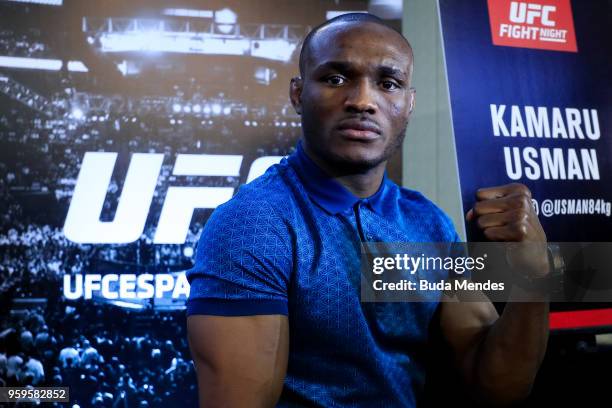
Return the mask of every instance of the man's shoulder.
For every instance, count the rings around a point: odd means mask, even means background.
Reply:
[[[393,189],[399,203],[401,207],[406,208],[412,211],[437,212],[441,210],[435,203],[419,191],[405,187],[392,183]]]
[[[290,193],[290,186],[293,176],[291,167],[286,159],[282,159],[280,162],[271,166],[260,176],[248,183],[241,186],[233,199],[242,200],[259,200],[263,199],[268,201],[272,201],[280,197],[284,197]]]
[[[248,183],[240,186],[236,193],[231,199],[217,207],[210,218],[218,218],[222,216],[226,220],[229,216],[233,219],[238,218],[242,219],[246,217],[251,218],[254,216],[268,218],[276,216],[287,210],[287,206],[291,204],[292,198],[290,183],[291,178],[289,166],[284,158],[281,162],[270,167],[264,174]]]
[[[289,195],[287,186],[283,180],[283,167],[279,165],[274,165],[258,178],[240,187],[238,191],[233,198],[216,208],[206,222],[199,239],[197,249],[196,264],[206,262],[223,263],[218,258],[229,259],[246,257],[244,262],[251,262],[253,256],[267,256],[268,252],[281,253],[289,253],[291,234],[290,227],[286,221],[288,212],[292,211],[287,199]],[[197,267],[189,272],[190,279],[199,268]]]

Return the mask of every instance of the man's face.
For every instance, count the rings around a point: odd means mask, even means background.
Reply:
[[[320,164],[338,171],[366,171],[385,162],[401,145],[412,108],[414,93],[410,88],[412,54],[408,44],[399,34],[388,28],[375,23],[335,23],[321,30],[313,38],[304,66],[303,79],[292,80],[291,97],[294,107],[301,114],[305,149]]]

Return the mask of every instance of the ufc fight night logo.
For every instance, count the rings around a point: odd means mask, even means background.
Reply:
[[[577,52],[576,39],[570,0],[549,0],[527,1],[505,0],[488,0],[488,8],[493,41],[494,45],[572,52]]]

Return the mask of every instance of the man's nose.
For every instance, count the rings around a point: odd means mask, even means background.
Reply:
[[[374,91],[369,80],[361,80],[354,84],[349,91],[345,101],[345,110],[352,112],[366,112],[371,114],[375,114],[377,110]]]

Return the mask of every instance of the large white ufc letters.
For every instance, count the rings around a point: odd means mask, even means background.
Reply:
[[[511,2],[509,19],[513,22],[521,24],[526,23],[531,25],[534,24],[535,19],[539,17],[543,26],[554,27],[556,22],[550,19],[550,14],[556,12],[556,6],[520,2],[514,1]]]
[[[137,240],[143,232],[150,205],[152,200],[163,159],[163,154],[147,154],[135,153],[132,157],[113,221],[109,222],[99,221],[110,181],[118,154],[103,152],[87,152],[84,157],[64,226],[64,235],[70,240],[79,243],[128,243]]]
[[[172,186],[168,188],[166,198],[161,213],[154,240],[155,244],[180,244],[184,243],[187,231],[192,218],[194,209],[199,208],[214,208],[230,199],[234,191],[233,187],[180,187]],[[186,176],[238,176],[243,156],[237,155],[210,155],[178,154],[173,171],[173,175]]]
[[[78,243],[108,243],[123,244],[137,241],[143,232],[157,183],[163,160],[163,154],[149,153],[136,153],[132,155],[114,219],[110,221],[101,221],[100,218],[118,153],[102,152],[87,152],[83,160],[64,226],[64,233],[68,240]],[[234,187],[188,187],[170,186],[167,191],[154,238],[155,244],[180,244],[184,243],[195,208],[214,208],[230,199],[234,191]],[[239,176],[242,159],[242,155],[206,155],[178,154],[173,171],[174,176]],[[262,174],[271,165],[281,160],[281,156],[269,156],[256,159],[251,166],[247,182]]]

